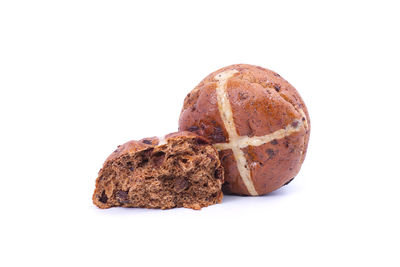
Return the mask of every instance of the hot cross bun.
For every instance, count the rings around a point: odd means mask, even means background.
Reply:
[[[176,132],[161,138],[155,137],[146,138],[138,141],[130,141],[120,146],[108,157],[98,175],[93,200],[94,204],[100,208],[120,207],[135,207],[167,209],[177,207],[183,207],[197,209],[221,202],[223,197],[221,189],[224,178],[224,172],[215,149],[206,139],[190,132]]]
[[[244,195],[263,195],[273,191],[290,182],[298,173],[305,157],[310,134],[310,120],[306,106],[296,89],[278,74],[270,70],[257,66],[242,64],[238,64],[225,67],[209,75],[195,88],[185,98],[179,121],[179,129],[194,132],[210,140],[219,153],[220,158],[225,170],[225,183],[223,187],[223,192]]]

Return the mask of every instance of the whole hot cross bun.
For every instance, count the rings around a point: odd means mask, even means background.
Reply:
[[[295,88],[278,74],[270,70],[257,66],[242,64],[228,66],[210,74],[195,88],[189,93],[185,99],[179,122],[179,129],[194,132],[209,139],[218,151],[225,170],[225,183],[223,187],[224,192],[245,195],[262,195],[273,191],[290,182],[298,173],[305,157],[310,134],[310,120],[306,106]]]

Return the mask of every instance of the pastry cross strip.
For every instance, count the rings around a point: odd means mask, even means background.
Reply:
[[[275,139],[280,139],[290,135],[301,130],[301,126],[308,128],[307,119],[302,109],[298,110],[301,114],[302,118],[296,120],[284,128],[263,136],[256,136],[252,137],[244,136],[238,136],[234,122],[232,108],[227,95],[226,86],[228,79],[232,77],[238,71],[234,69],[230,69],[220,73],[213,78],[217,81],[216,91],[218,104],[218,109],[229,138],[229,143],[218,143],[213,146],[219,151],[229,149],[231,149],[236,162],[239,173],[250,195],[254,196],[258,195],[251,178],[250,171],[244,152],[240,149],[249,146],[259,146],[267,143]],[[303,123],[302,117],[305,119]]]

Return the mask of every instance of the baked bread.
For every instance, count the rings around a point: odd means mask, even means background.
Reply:
[[[294,87],[279,75],[273,71],[257,66],[241,64],[226,67],[210,74],[195,88],[189,93],[185,99],[179,122],[179,129],[194,132],[210,140],[219,152],[220,158],[225,170],[225,183],[223,187],[223,192],[244,195],[262,195],[273,191],[290,182],[298,173],[306,155],[310,132],[310,121],[307,109],[302,99]]]
[[[94,204],[100,208],[120,207],[135,207],[167,209],[177,207],[183,207],[197,209],[221,202],[223,197],[221,187],[224,180],[224,173],[216,149],[205,139],[191,132],[178,132],[167,135],[163,138],[152,137],[136,141],[130,141],[119,147],[108,157],[99,173],[93,197]]]

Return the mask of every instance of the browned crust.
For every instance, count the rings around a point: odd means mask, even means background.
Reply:
[[[180,124],[191,125],[184,130],[186,130],[197,133],[198,135],[207,137],[212,143],[226,142],[227,133],[222,120],[220,116],[217,104],[216,89],[215,91],[216,86],[215,82],[201,83],[186,96],[184,106],[180,116],[181,120]]]
[[[232,150],[228,149],[229,150],[224,150],[219,152],[219,154],[222,166],[224,166],[225,174],[225,182],[222,187],[225,194],[233,194],[250,195],[238,171],[236,163],[233,156]]]
[[[302,132],[298,132],[272,143],[267,143],[260,146],[249,146],[243,149],[247,160],[248,160],[253,179],[253,183],[257,191],[266,194],[271,192],[281,187],[295,177],[300,170],[303,146],[305,136]],[[257,176],[257,180],[253,178]]]
[[[108,161],[112,160],[121,156],[125,154],[133,154],[133,153],[157,146],[160,140],[159,137],[148,137],[137,141],[135,140],[129,141],[123,144],[118,146],[116,150],[107,158],[104,164]],[[210,144],[210,142],[205,138],[195,133],[188,131],[180,131],[168,134],[165,137],[166,142],[170,139],[176,139],[188,137],[195,137],[205,144]]]
[[[181,139],[189,137],[194,137],[199,143],[206,144],[210,144],[209,140],[208,140],[202,136],[199,135],[195,133],[188,131],[179,131],[177,132],[171,133],[166,135],[165,138],[166,142],[167,141],[171,139]]]

